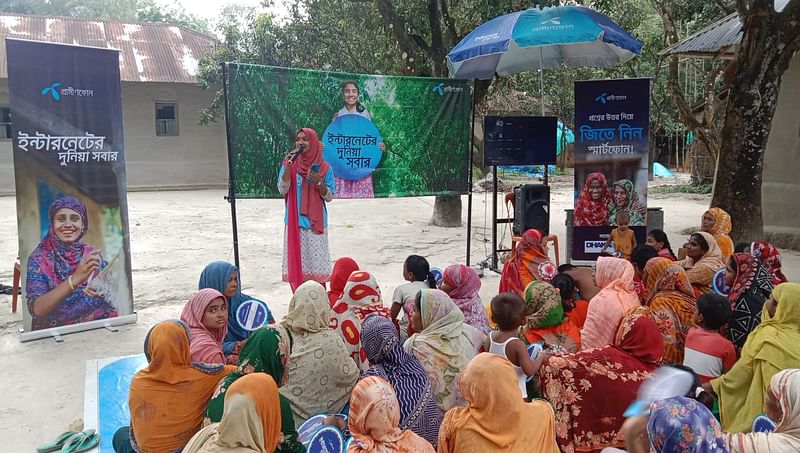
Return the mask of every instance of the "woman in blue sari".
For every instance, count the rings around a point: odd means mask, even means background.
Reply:
[[[223,343],[223,352],[226,357],[226,364],[238,364],[238,356],[250,332],[241,326],[237,320],[236,312],[241,304],[248,300],[259,300],[241,292],[238,268],[231,264],[223,261],[216,261],[207,265],[201,273],[198,289],[212,288],[222,293],[228,301],[228,331]],[[267,322],[271,324],[276,323],[271,312],[268,307]]]

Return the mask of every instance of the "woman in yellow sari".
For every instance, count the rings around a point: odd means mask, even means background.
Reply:
[[[731,370],[707,384],[702,384],[705,390],[714,392],[719,398],[721,420],[724,430],[730,432],[750,432],[754,417],[764,410],[764,396],[771,379],[779,371],[790,368],[800,368],[800,283],[785,283],[777,286],[764,306],[761,324],[751,332],[743,348],[741,357]]]
[[[669,258],[657,257],[649,260],[644,268],[643,279],[646,283],[648,294],[646,305],[650,308],[654,320],[658,326],[662,336],[664,345],[663,363],[672,364],[683,364],[685,340],[689,330],[694,324],[694,318],[697,311],[696,302],[694,298],[694,291],[683,269]]]
[[[734,252],[734,244],[729,234],[732,228],[731,216],[727,212],[720,208],[715,208],[708,209],[703,215],[701,225],[701,231],[711,234],[715,239],[719,247],[725,262]]]

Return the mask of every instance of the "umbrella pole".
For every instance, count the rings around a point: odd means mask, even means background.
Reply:
[[[540,61],[539,59],[540,90],[540,96],[541,116],[545,116],[544,96],[543,81],[543,53],[542,46],[539,46],[539,53]],[[548,185],[548,163],[543,164],[543,181],[545,185]]]

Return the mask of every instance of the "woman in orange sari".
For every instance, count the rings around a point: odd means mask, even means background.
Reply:
[[[729,234],[732,228],[731,216],[727,212],[720,208],[712,208],[704,212],[701,223],[701,231],[711,234],[715,239],[720,249],[724,262],[734,253],[734,244]]]
[[[579,351],[581,343],[580,329],[565,312],[559,292],[549,283],[542,281],[532,281],[526,289],[524,300],[526,304],[526,320],[523,326],[525,342],[529,343],[542,342],[546,352],[563,353],[573,353]]]
[[[511,258],[504,265],[499,287],[499,292],[513,292],[524,298],[524,291],[528,284],[535,280],[550,280],[557,274],[557,267],[549,260],[545,241],[546,237],[539,231],[535,229],[529,229],[524,233]]]
[[[694,320],[697,310],[693,289],[683,269],[668,258],[659,257],[648,260],[643,272],[643,279],[646,283],[648,294],[646,305],[650,308],[654,320],[659,328],[663,341],[664,350],[663,354],[664,362],[670,364],[683,364],[685,340],[689,330],[694,324]]]

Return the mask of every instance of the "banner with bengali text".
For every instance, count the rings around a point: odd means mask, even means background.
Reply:
[[[109,325],[113,321],[134,320],[124,154],[121,95],[118,51],[114,50],[10,39],[6,39],[20,253],[24,327],[23,340],[42,337],[42,331],[51,330],[53,335]]]

